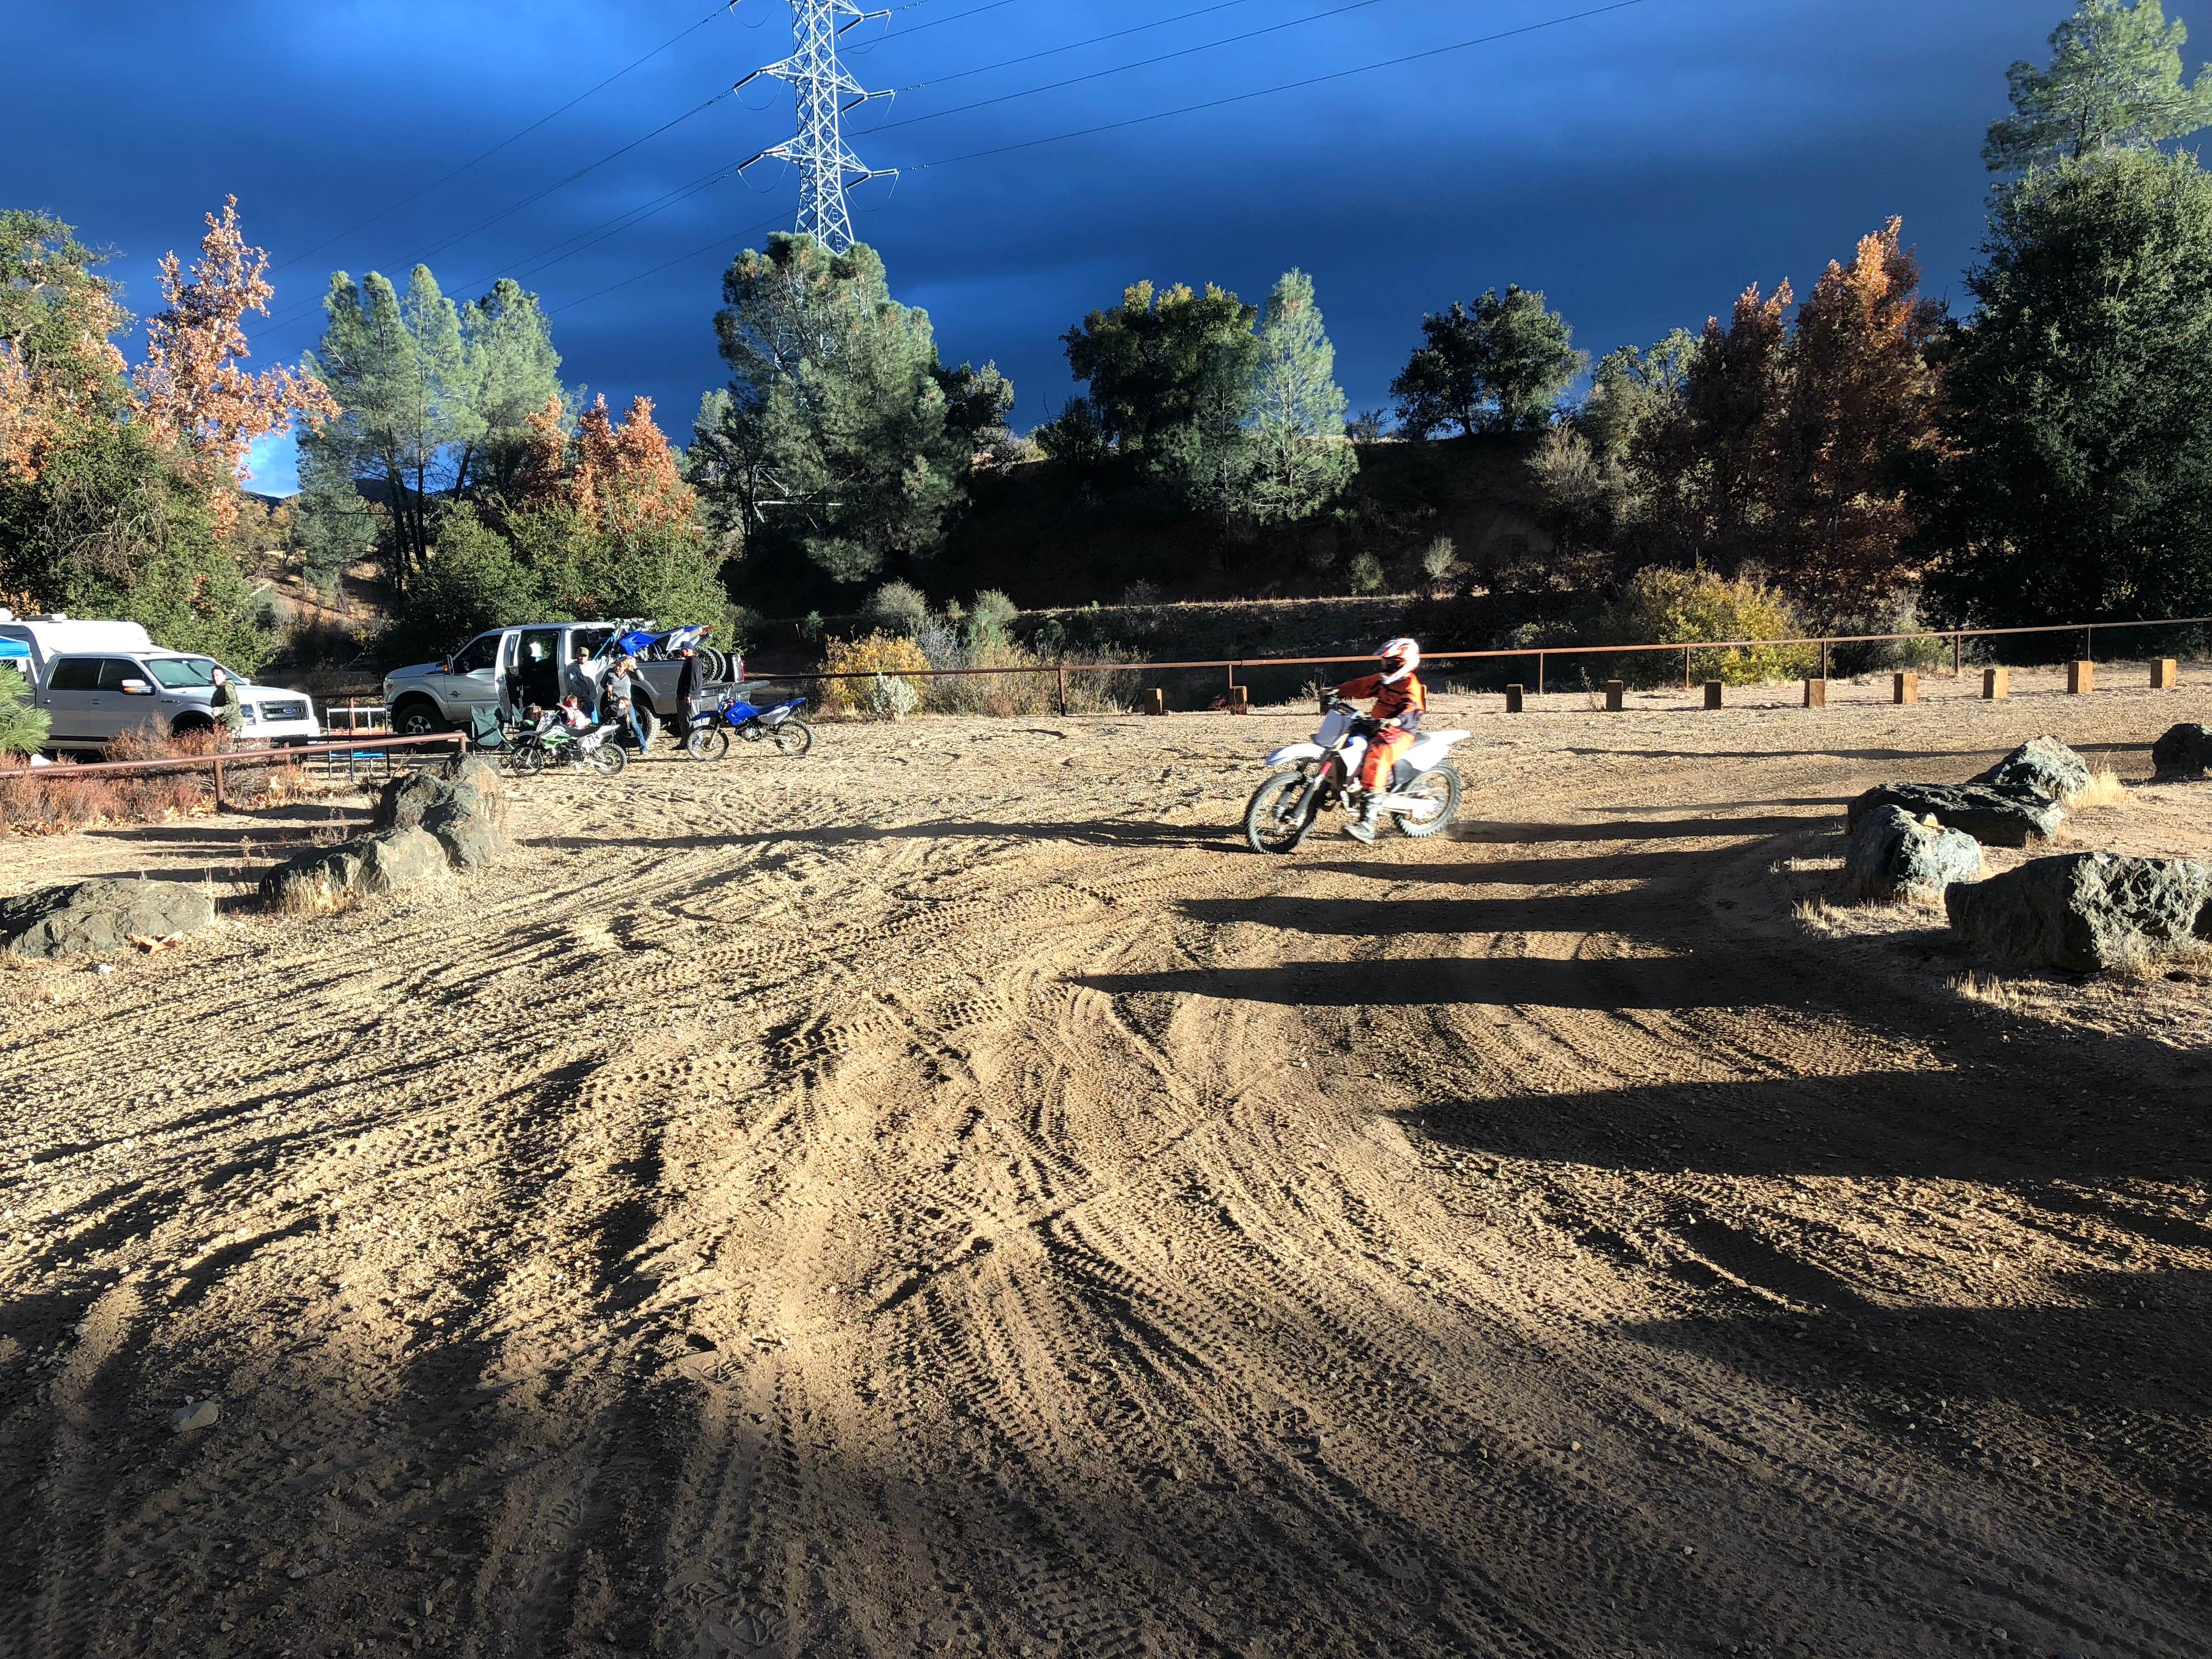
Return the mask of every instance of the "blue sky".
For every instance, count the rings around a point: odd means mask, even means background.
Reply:
[[[920,0],[847,35],[848,66],[868,87],[906,89],[853,118],[851,140],[866,161],[904,174],[854,191],[856,232],[883,251],[898,297],[930,310],[946,361],[995,359],[1017,384],[1020,427],[1044,419],[1071,391],[1058,335],[1133,280],[1218,282],[1255,301],[1288,266],[1312,272],[1353,406],[1382,404],[1427,312],[1512,281],[1544,290],[1592,354],[1703,321],[1750,282],[1808,281],[1889,214],[1902,214],[1935,294],[1953,295],[1982,226],[1981,132],[2003,110],[2005,64],[2042,50],[2064,0],[1652,0],[1400,66],[1049,144],[1030,141],[1551,21],[1596,0],[1237,0],[1188,18],[1206,0]],[[196,6],[113,0],[18,9],[9,27],[23,74],[0,109],[0,203],[51,210],[113,250],[134,310],[155,309],[154,261],[196,242],[204,213],[235,192],[248,234],[278,261],[275,323],[256,322],[257,359],[295,359],[319,331],[315,304],[333,268],[402,273],[425,256],[450,294],[470,295],[510,273],[545,295],[568,378],[619,401],[645,392],[680,441],[702,392],[721,380],[709,324],[728,258],[790,222],[796,191],[784,168],[764,163],[553,264],[529,258],[788,135],[788,91],[759,82],[557,189],[567,175],[699,105],[790,46],[788,6],[751,0],[710,20],[711,0],[207,0]],[[677,46],[455,178],[439,179],[695,23]],[[2212,50],[2212,0],[2168,6]],[[258,457],[264,486],[289,487],[282,444]],[[1115,70],[1035,96],[1030,88]],[[1118,40],[1055,49],[1158,21]]]

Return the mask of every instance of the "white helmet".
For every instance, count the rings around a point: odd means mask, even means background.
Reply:
[[[1420,658],[1420,651],[1417,641],[1409,637],[1400,636],[1388,641],[1379,647],[1375,654],[1384,663],[1387,672],[1384,676],[1384,684],[1394,684],[1412,675],[1418,666]]]

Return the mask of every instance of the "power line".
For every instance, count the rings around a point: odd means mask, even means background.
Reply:
[[[736,7],[742,0],[727,0],[674,36],[553,111],[420,189],[273,268],[279,271],[304,260],[415,201],[514,144],[675,46],[712,21]]]
[[[546,313],[549,317],[587,303],[677,265],[729,245],[733,234],[726,233],[699,247],[591,294],[549,310]],[[746,236],[779,222],[785,216],[779,214],[733,234],[737,237]]]
[[[1213,3],[1160,19],[988,64],[957,71],[896,88],[901,94],[913,92],[1036,60],[1154,29],[1250,3],[1250,0],[1216,0]]]
[[[1176,59],[1308,24],[1381,3],[1383,0],[1349,0],[1351,3],[1249,31],[1243,33],[1177,50],[1127,64],[1099,70],[1054,82],[901,120],[884,123],[869,131],[877,133],[1059,89]]]
[[[405,263],[410,269],[577,181],[591,173],[699,114],[732,95],[734,87],[719,92],[690,110],[586,165],[554,184],[539,190],[506,208],[439,240]],[[274,321],[288,325],[313,312],[320,300],[282,313]]]
[[[1641,5],[1645,0],[1615,0],[1611,3],[1490,34],[1376,62],[1155,112],[915,165],[915,171],[940,167],[1215,108],[1444,55]]]
[[[1394,58],[1118,121],[921,164],[919,168],[939,167],[1241,102],[1443,56],[1613,13],[1645,3],[1644,0],[1614,0],[1609,3],[1527,25]],[[732,238],[725,236],[547,313],[550,315],[572,309],[726,245]],[[736,234],[745,236],[777,222],[772,218]]]

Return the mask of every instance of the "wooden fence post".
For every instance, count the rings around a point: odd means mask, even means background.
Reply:
[[[1704,692],[1704,707],[1708,709],[1718,709],[1723,707],[1723,682],[1717,680],[1711,680],[1705,683]]]
[[[2093,661],[2087,659],[2078,659],[2069,663],[2067,690],[2069,695],[2087,695],[2094,691],[2094,665]]]
[[[2178,686],[2178,660],[2172,659],[2159,659],[2153,663],[2151,672],[2151,689],[2157,690],[2172,690]]]
[[[1164,688],[1153,687],[1147,691],[1142,711],[1145,714],[1164,716],[1165,713]]]
[[[1617,678],[1607,680],[1605,684],[1605,706],[1607,710],[1618,712],[1623,709],[1625,705],[1625,681]]]
[[[1505,689],[1505,713],[1516,714],[1524,712],[1524,687],[1518,684],[1509,684]]]
[[[1982,697],[1984,701],[2007,700],[2009,695],[2008,678],[2008,668],[2001,666],[1989,666],[1984,670]]]
[[[1056,671],[1059,714],[1064,718],[1068,713],[1067,684],[1066,667],[1064,659],[1056,665]]]
[[[1826,708],[1828,682],[1825,675],[1816,678],[1808,678],[1803,682],[1804,692],[1803,706],[1808,708]]]
[[[215,807],[218,814],[226,809],[228,805],[225,793],[223,774],[223,763],[222,755],[218,752],[212,757]]]
[[[1898,705],[1917,704],[1919,700],[1918,673],[1909,671],[1900,671],[1893,674],[1893,702]]]

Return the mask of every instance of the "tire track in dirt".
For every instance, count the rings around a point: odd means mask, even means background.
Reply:
[[[36,1654],[396,1642],[488,1654],[1613,1652],[2191,1651],[2206,1559],[2205,1457],[2202,1383],[2171,1360],[2124,1382],[2021,1362],[2085,1331],[2185,1352],[2212,1267],[2203,1177],[2155,1054],[2117,1054],[2145,1109],[2069,1103],[2086,1134],[1992,1133],[2071,1051],[1901,983],[1838,980],[1765,872],[1801,815],[1873,778],[1840,716],[1807,756],[1578,756],[1648,738],[1596,716],[1546,751],[1479,757],[1516,821],[1473,820],[1468,839],[1252,859],[1223,834],[1251,776],[1227,750],[1185,743],[1190,804],[1149,817],[1127,804],[1159,722],[1101,723],[1064,745],[1115,763],[1064,769],[1050,747],[917,774],[876,766],[902,734],[838,730],[799,790],[765,769],[640,767],[612,793],[560,779],[516,805],[525,857],[445,901],[231,931],[64,1005],[9,1006],[0,1082],[32,1101],[59,1059],[88,1086],[0,1144],[0,1205],[23,1209],[0,1242],[0,1485],[39,1468],[60,1524],[0,1634]],[[97,1434],[73,1438],[44,1377],[48,1330],[126,1293],[138,1311],[98,1370]],[[224,1393],[216,1431],[171,1437],[159,1405],[189,1385]],[[2123,1281],[2153,1278],[2161,1303],[2109,1322]]]

